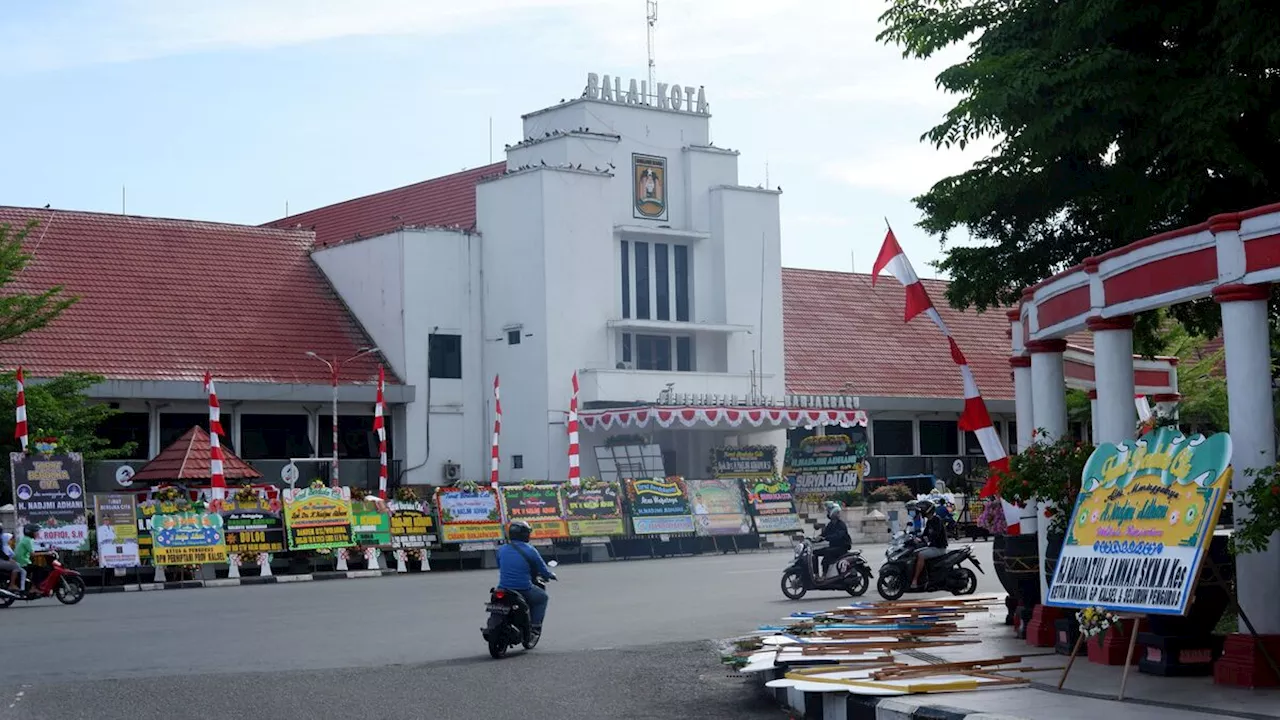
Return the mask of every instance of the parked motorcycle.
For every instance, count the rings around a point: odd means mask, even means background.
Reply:
[[[921,588],[911,588],[910,583],[914,573],[917,553],[927,545],[919,536],[908,533],[899,533],[886,551],[886,563],[880,568],[876,591],[885,599],[892,601],[901,598],[906,592],[919,593],[946,591],[958,596],[974,594],[977,588],[977,577],[971,569],[961,565],[968,560],[981,573],[986,574],[969,546],[952,550],[941,556],[927,561],[923,574]]]
[[[486,625],[482,630],[482,635],[486,641],[492,658],[499,659],[505,656],[510,648],[521,645],[527,650],[533,650],[541,636],[533,633],[529,607],[521,592],[498,587],[490,589],[490,598],[486,608],[489,615]],[[545,582],[536,577],[533,581],[537,587],[545,589]],[[553,569],[559,564],[553,559],[546,564]]]
[[[837,559],[834,564],[836,575],[829,577],[820,576],[819,559],[813,551],[829,545],[817,539],[804,538],[795,547],[794,562],[784,570],[781,582],[783,595],[792,600],[802,599],[809,590],[844,591],[855,597],[863,595],[869,587],[872,571],[859,550],[852,550]]]
[[[65,567],[60,561],[55,551],[50,560],[50,570],[40,582],[33,584],[29,570],[28,587],[16,594],[4,593],[0,595],[0,608],[7,608],[17,600],[30,601],[53,596],[65,605],[74,605],[84,598],[86,590],[85,581],[78,571]]]

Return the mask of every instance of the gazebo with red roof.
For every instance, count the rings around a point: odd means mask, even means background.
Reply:
[[[194,426],[181,437],[172,443],[131,477],[131,483],[152,484],[163,482],[191,482],[198,484],[211,482],[211,454],[210,437],[204,429],[198,426]],[[227,481],[240,480],[254,480],[262,478],[262,474],[224,447],[223,452],[224,475]]]

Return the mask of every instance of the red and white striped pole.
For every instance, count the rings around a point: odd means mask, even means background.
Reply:
[[[499,441],[502,413],[500,400],[499,383],[499,377],[495,375],[494,385],[495,415],[491,446],[491,463],[490,484],[495,494],[499,491],[499,468],[500,464]]]
[[[499,487],[499,469],[500,465],[499,440],[502,414],[499,389],[499,376],[495,374],[494,386],[495,416],[491,447],[491,465],[490,484],[500,516],[505,525],[505,520]]]
[[[16,373],[16,413],[15,436],[20,442],[23,453],[27,452],[28,446],[28,427],[25,397],[25,382],[23,369],[20,365]]]
[[[580,485],[580,458],[578,404],[579,386],[578,377],[575,370],[572,377],[572,392],[567,423],[568,441],[568,482],[575,487]]]
[[[379,474],[379,497],[385,501],[387,497],[387,457],[385,419],[384,394],[385,372],[383,366],[379,364],[379,369],[374,421],[374,426],[378,439],[380,463]]]
[[[212,376],[210,372],[206,372],[204,379],[204,384],[209,396],[209,426],[210,448],[211,495],[213,500],[221,501],[225,499],[225,490],[226,486],[223,463],[224,458],[220,444],[220,436],[224,433],[220,420],[220,409]]]

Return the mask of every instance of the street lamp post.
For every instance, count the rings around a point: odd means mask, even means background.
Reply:
[[[342,365],[372,352],[376,352],[379,348],[373,347],[371,348],[363,348],[356,354],[344,360],[338,360],[336,356],[332,362],[323,358],[314,352],[308,350],[305,354],[322,362],[329,368],[331,377],[332,397],[332,448],[331,471],[331,486],[335,488],[339,487],[338,410],[338,392],[339,378]]]

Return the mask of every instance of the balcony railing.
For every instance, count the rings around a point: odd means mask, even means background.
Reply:
[[[752,393],[752,378],[750,374],[636,370],[628,369],[587,369],[579,372],[581,402],[657,403],[670,388],[676,393],[698,396],[746,396]],[[765,394],[760,387],[767,388],[774,382],[775,374],[755,375],[756,393]]]

